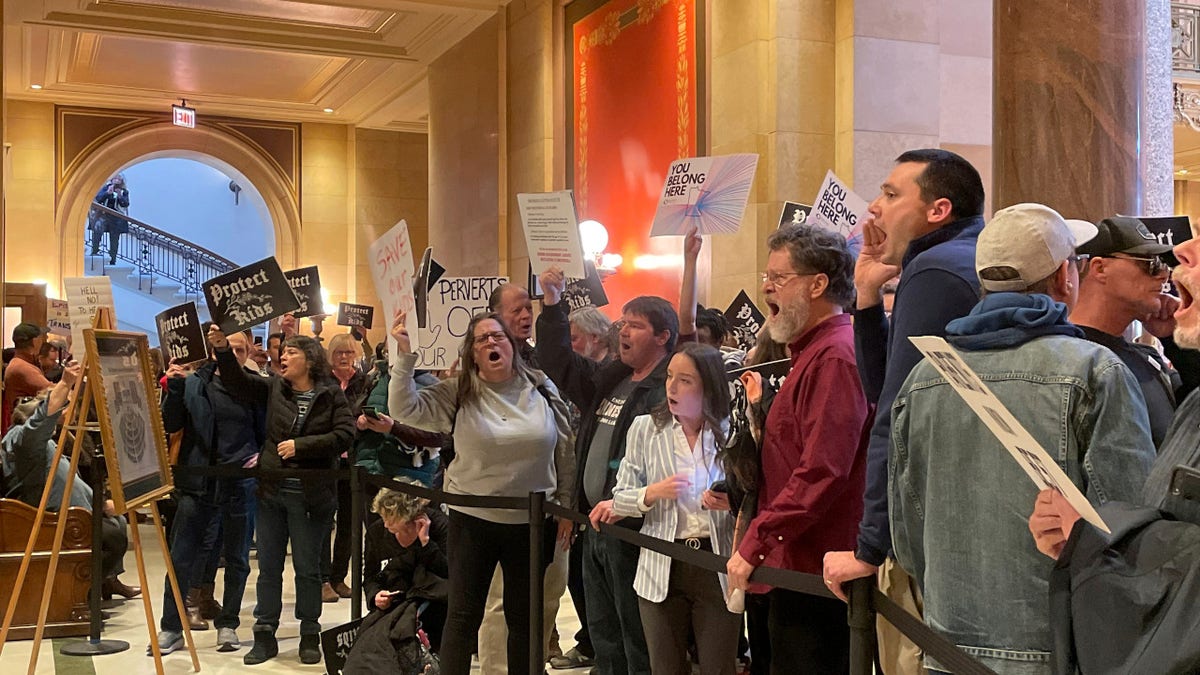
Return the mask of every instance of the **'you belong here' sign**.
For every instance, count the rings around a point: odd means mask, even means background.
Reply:
[[[206,301],[212,320],[227,334],[247,329],[298,309],[299,305],[287,279],[273,256],[213,278],[202,284]]]

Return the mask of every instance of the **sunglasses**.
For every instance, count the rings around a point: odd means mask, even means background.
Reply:
[[[1114,259],[1133,261],[1145,264],[1147,273],[1152,277],[1157,277],[1163,274],[1171,272],[1171,266],[1159,256],[1148,258],[1129,256],[1107,256]]]

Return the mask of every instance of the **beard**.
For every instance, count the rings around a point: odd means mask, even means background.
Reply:
[[[795,304],[790,306],[780,306],[777,314],[769,319],[767,323],[767,328],[770,336],[773,341],[784,344],[789,344],[798,337],[800,332],[808,322],[810,310],[807,304]]]
[[[1186,327],[1182,325],[1177,325],[1173,333],[1173,337],[1178,346],[1187,349],[1200,350],[1200,326],[1194,326]]]

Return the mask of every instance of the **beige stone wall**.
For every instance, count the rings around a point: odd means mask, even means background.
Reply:
[[[4,151],[5,170],[7,174],[4,205],[6,226],[3,253],[5,260],[5,281],[29,282],[39,280],[47,281],[47,296],[63,298],[59,284],[63,273],[58,244],[53,235],[55,228],[54,152],[55,148],[54,109],[53,104],[8,100],[4,142],[12,145]]]
[[[501,172],[503,153],[502,57],[504,22],[500,15],[487,21],[462,42],[450,49],[430,65],[428,74],[430,107],[429,151],[429,241],[437,260],[453,275],[479,275],[496,274],[502,258],[501,220],[505,192]]]

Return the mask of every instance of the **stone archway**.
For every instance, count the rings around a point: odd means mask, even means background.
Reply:
[[[79,164],[66,179],[60,191],[56,209],[55,224],[62,247],[61,254],[63,277],[80,276],[83,272],[87,214],[97,187],[113,174],[141,160],[157,157],[180,157],[200,161],[254,185],[265,201],[274,232],[276,258],[285,270],[296,266],[301,219],[296,199],[283,175],[257,151],[231,135],[209,127],[186,129],[163,123],[143,126],[119,135],[104,143]]]

